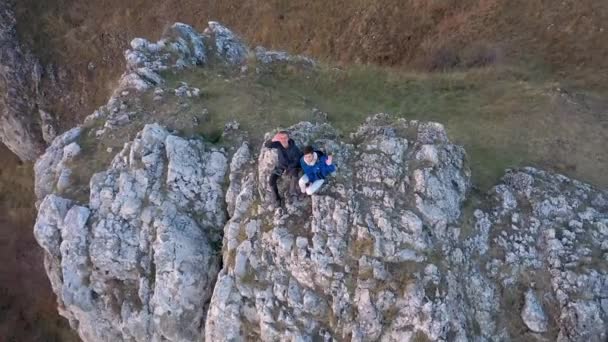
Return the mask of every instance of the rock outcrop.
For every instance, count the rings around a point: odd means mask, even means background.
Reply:
[[[42,125],[47,131],[53,128],[48,128],[49,122],[40,117],[37,106],[38,89],[42,72],[42,68],[37,60],[18,40],[16,29],[16,21],[9,1],[0,1],[0,58],[0,141],[4,144],[22,160],[34,160],[44,151],[44,142],[42,138]]]
[[[228,197],[230,220],[226,226],[223,245],[224,267],[218,278],[206,325],[206,340],[311,340],[316,336],[328,340],[335,339],[403,341],[422,333],[433,339],[445,338],[451,331],[462,338],[466,338],[466,322],[461,320],[463,302],[447,289],[439,289],[443,274],[432,253],[451,248],[443,241],[455,239],[452,225],[456,224],[468,189],[470,176],[463,149],[450,143],[441,124],[392,120],[387,115],[377,115],[366,122],[353,136],[354,145],[341,142],[332,128],[326,125],[299,124],[290,128],[293,138],[301,145],[315,141],[318,147],[333,154],[338,171],[321,193],[303,201],[287,202],[285,210],[272,210],[266,206],[267,179],[274,164],[274,152],[263,148],[256,164],[244,144],[233,158],[231,187],[241,189],[237,196]],[[433,301],[426,301],[429,295],[434,297]]]
[[[188,340],[389,341],[462,341],[527,340],[604,341],[608,336],[608,194],[583,183],[533,168],[510,170],[487,195],[470,194],[471,177],[464,149],[450,142],[442,124],[398,119],[382,113],[370,117],[346,139],[329,124],[302,122],[287,128],[298,145],[312,144],[333,155],[338,171],[314,197],[288,198],[283,208],[270,205],[268,179],[276,160],[276,151],[256,147],[239,134],[239,123],[227,124],[225,134],[239,135],[225,149],[198,138],[186,138],[156,123],[148,124],[112,158],[110,166],[96,172],[89,181],[89,196],[83,202],[66,195],[74,184],[73,173],[85,149],[80,146],[84,128],[77,127],[57,137],[36,164],[36,193],[40,206],[34,234],[45,251],[45,264],[61,311],[84,340],[184,341]],[[140,114],[129,112],[120,97],[130,92],[162,97],[163,71],[218,63],[239,69],[251,56],[249,48],[234,34],[216,22],[202,35],[186,25],[176,23],[157,44],[137,38],[126,53],[128,68],[110,102],[87,119],[104,122],[92,136],[100,138]],[[253,55],[260,63],[295,62],[308,66],[315,64],[308,60],[258,48]],[[195,96],[196,89],[182,84],[180,94]]]
[[[507,308],[521,310],[521,316],[526,326],[532,331],[541,333],[547,331],[557,333],[557,341],[602,341],[608,337],[608,193],[594,189],[590,185],[562,176],[531,168],[506,172],[502,183],[494,188],[489,195],[493,205],[490,210],[476,212],[477,224],[488,230],[491,241],[488,254],[492,256],[486,266],[490,279],[504,289],[520,286],[525,294],[523,307]]]
[[[95,174],[91,180],[91,198],[86,207],[53,195],[46,196],[39,209],[39,217],[33,232],[46,252],[45,264],[54,290],[58,295],[60,313],[66,317],[84,340],[136,340],[140,341],[163,340],[181,341],[201,339],[206,308],[219,267],[219,250],[222,227],[227,218],[223,209],[224,195],[222,188],[227,166],[225,153],[198,141],[191,141],[172,135],[157,125],[149,125],[115,157],[109,170]]]

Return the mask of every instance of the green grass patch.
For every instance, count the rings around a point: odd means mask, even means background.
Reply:
[[[265,133],[280,127],[287,127],[300,121],[316,121],[315,108],[327,114],[327,120],[341,132],[344,141],[371,114],[382,112],[412,120],[437,121],[445,126],[452,141],[465,147],[473,174],[473,184],[483,192],[496,183],[506,168],[530,165],[539,166],[600,185],[608,185],[608,177],[601,173],[603,166],[608,167],[608,151],[602,148],[606,130],[589,117],[594,114],[578,110],[574,116],[565,108],[554,97],[554,85],[534,73],[516,67],[497,67],[445,73],[416,73],[370,66],[353,66],[346,70],[325,65],[310,69],[285,65],[258,67],[251,65],[246,72],[216,66],[165,73],[164,95],[161,100],[154,100],[153,91],[126,99],[131,110],[139,113],[126,128],[120,128],[98,141],[83,141],[84,149],[94,151],[95,161],[88,160],[84,174],[90,175],[109,163],[107,146],[116,151],[147,123],[157,122],[190,137],[199,137],[221,145],[223,128],[226,122],[237,119],[254,149],[261,144]],[[178,97],[173,92],[182,82],[201,89],[201,96],[190,98]],[[567,121],[561,119],[567,114]]]
[[[602,130],[582,116],[571,116],[566,130],[562,121],[553,124],[557,110],[554,99],[548,95],[554,87],[533,73],[511,67],[501,67],[446,73],[422,74],[369,66],[354,66],[346,70],[323,65],[316,69],[310,70],[286,66],[267,68],[260,72],[252,67],[245,73],[236,73],[230,70],[200,68],[166,76],[168,88],[176,88],[181,80],[202,90],[201,98],[191,100],[191,106],[181,113],[194,116],[203,111],[208,113],[205,123],[188,129],[192,133],[207,136],[218,135],[226,121],[237,120],[248,133],[253,144],[261,143],[264,134],[278,127],[286,127],[303,120],[315,120],[314,107],[328,114],[328,121],[341,131],[344,139],[371,114],[382,112],[413,120],[436,121],[444,124],[452,141],[465,147],[473,173],[474,184],[484,190],[495,184],[506,168],[529,165],[538,165],[592,182],[608,184],[608,180],[590,165],[593,161],[580,158],[574,168],[568,160],[572,155],[561,150],[555,140],[565,141],[572,150],[600,154],[608,165],[608,156],[600,147]],[[592,132],[594,140],[579,139],[582,131]],[[175,108],[175,102],[166,104]]]

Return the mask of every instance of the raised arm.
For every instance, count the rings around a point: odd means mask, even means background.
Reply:
[[[295,154],[296,158],[289,161],[289,168],[294,169],[292,168],[297,168],[301,166],[301,162],[303,155],[301,151],[298,147],[293,140],[290,139],[290,143],[292,151],[290,153],[293,157]]]
[[[281,143],[277,141],[269,140],[265,142],[264,145],[267,148],[277,148],[281,147]]]
[[[286,139],[280,132],[276,134],[275,134],[273,138],[269,141],[266,141],[264,145],[267,148],[278,148],[282,146],[281,139]]]
[[[335,172],[337,168],[336,167],[334,163],[333,165],[333,158],[330,154],[329,156],[323,156],[320,161],[322,163],[321,172],[323,176],[324,177],[325,177],[334,172]]]

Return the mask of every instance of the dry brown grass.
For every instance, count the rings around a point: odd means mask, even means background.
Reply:
[[[131,38],[138,36],[157,39],[165,28],[175,21],[182,21],[203,30],[208,20],[218,20],[230,26],[251,44],[308,54],[319,59],[345,63],[365,63],[436,70],[487,65],[503,60],[523,64],[535,69],[545,67],[560,79],[572,80],[572,85],[606,88],[603,76],[608,68],[608,46],[605,42],[606,23],[608,19],[608,2],[589,0],[552,1],[548,0],[385,0],[381,1],[351,0],[320,1],[252,0],[239,1],[181,0],[158,1],[142,0],[123,1],[117,0],[87,1],[65,0],[18,0],[16,4],[20,33],[46,65],[53,64],[60,67],[58,74],[61,85],[71,96],[58,96],[54,104],[49,104],[49,109],[59,116],[63,128],[72,127],[74,118],[81,118],[103,102],[123,68],[123,52]],[[96,66],[91,71],[87,67],[90,61]]]

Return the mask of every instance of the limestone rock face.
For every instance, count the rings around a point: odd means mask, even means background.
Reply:
[[[67,176],[68,180],[64,178],[72,172],[68,164],[73,155],[69,149],[79,147],[77,144],[69,147],[72,144],[79,138],[82,130],[79,126],[65,132],[56,138],[52,142],[43,155],[38,158],[34,166],[34,170],[36,175],[35,180],[35,193],[38,200],[37,205],[46,196],[54,192],[60,182],[69,182],[69,176]]]
[[[4,0],[0,4],[0,59],[0,141],[4,144],[22,160],[33,160],[42,153],[44,146],[37,105],[38,89],[42,72],[42,68],[35,57],[24,47],[19,43],[16,31],[16,21],[9,2]]]
[[[521,315],[524,323],[531,331],[542,332],[549,330],[557,331],[555,338],[559,341],[600,341],[608,338],[608,313],[605,309],[608,290],[608,199],[607,193],[593,188],[589,185],[566,177],[531,168],[508,171],[501,184],[495,187],[490,194],[491,209],[478,215],[478,225],[486,225],[490,232],[490,251],[493,256],[486,266],[491,279],[502,289],[528,287],[536,291],[527,290],[519,294],[524,303]]]
[[[209,34],[199,34],[191,26],[181,23],[176,23],[170,27],[159,41],[153,43],[141,38],[136,38],[131,41],[131,48],[125,51],[126,69],[108,102],[86,118],[84,124],[96,121],[103,121],[103,127],[95,132],[98,138],[116,128],[128,125],[132,120],[145,114],[129,110],[123,100],[123,96],[137,96],[164,83],[161,73],[168,70],[176,70],[206,65],[218,43],[227,51],[243,51],[248,49],[236,35],[218,23],[213,22],[209,24],[213,29]],[[57,190],[61,191],[69,188],[73,181],[73,176],[69,161],[65,156],[64,148],[81,137],[83,126],[78,126],[55,137],[55,133],[49,123],[51,119],[49,114],[41,111],[39,115],[42,119],[45,136],[51,140],[47,149],[37,160],[35,165],[36,179],[35,189],[38,206],[45,196]],[[188,89],[184,92],[197,97],[201,89]],[[219,57],[228,59],[235,57],[219,53]],[[219,39],[221,43],[215,42]]]
[[[337,133],[327,124],[300,123],[289,128],[291,136],[300,146],[314,142],[316,147],[333,154],[338,170],[319,193],[304,200],[288,199],[283,209],[269,205],[267,180],[276,159],[276,152],[262,148],[256,160],[248,145],[243,144],[234,156],[227,199],[230,218],[224,230],[223,263],[209,309],[205,333],[208,340],[297,340],[414,341],[419,339],[469,341],[550,339],[562,341],[604,341],[607,328],[606,303],[606,233],[607,193],[580,182],[532,168],[508,171],[501,184],[482,197],[480,207],[463,216],[463,206],[471,182],[463,148],[450,143],[440,124],[397,120],[381,113],[368,119],[347,143],[341,142]]]
[[[131,49],[125,51],[127,69],[120,79],[120,84],[115,94],[119,93],[128,89],[134,89],[138,91],[143,91],[157,85],[161,84],[163,80],[159,73],[172,68],[182,69],[194,65],[202,65],[206,63],[208,51],[204,41],[206,38],[188,25],[181,23],[174,23],[165,33],[162,39],[154,43],[142,38],[136,38],[131,41]]]
[[[455,223],[460,214],[460,208],[469,187],[469,171],[464,161],[465,150],[449,142],[441,125],[398,120],[381,114],[369,119],[353,136],[354,144],[344,143],[330,126],[301,123],[290,128],[291,136],[300,146],[315,141],[316,147],[334,155],[338,171],[318,194],[301,201],[288,201],[285,209],[274,209],[266,204],[267,182],[275,157],[273,151],[262,148],[257,164],[242,162],[238,165],[249,165],[245,173],[242,167],[231,169],[231,186],[242,191],[230,197],[228,206],[235,209],[224,231],[224,268],[219,275],[206,324],[206,336],[209,341],[238,339],[287,340],[337,339],[403,341],[422,333],[433,339],[447,338],[450,331],[466,339],[466,322],[458,299],[440,285],[445,276],[431,254],[434,249],[451,248],[443,241],[452,237],[448,225]],[[432,162],[419,162],[427,154],[432,154]],[[442,190],[447,197],[437,196]]]
[[[223,151],[211,147],[200,141],[191,141],[172,135],[159,125],[147,125],[134,141],[125,145],[124,150],[117,154],[108,170],[94,175],[91,180],[91,197],[86,207],[51,194],[45,197],[40,206],[38,219],[34,230],[36,238],[45,251],[45,262],[52,286],[58,297],[60,311],[70,322],[84,340],[94,341],[105,340],[169,341],[202,340],[204,320],[219,266],[219,245],[225,220],[223,184],[228,162]]]
[[[606,336],[607,250],[608,194],[583,183],[533,168],[510,170],[469,216],[463,209],[471,183],[464,148],[450,143],[441,124],[402,120],[381,113],[369,118],[345,143],[330,125],[301,122],[287,129],[298,145],[312,144],[333,156],[338,170],[317,194],[302,199],[286,194],[285,207],[277,208],[270,203],[268,179],[276,159],[276,152],[265,148],[257,149],[244,140],[231,156],[201,140],[180,138],[158,125],[147,125],[114,159],[109,169],[92,176],[90,202],[82,205],[56,195],[50,190],[40,205],[34,234],[46,252],[45,264],[62,312],[85,340],[131,339],[136,340],[299,340],[412,341],[424,338],[432,340],[483,341],[545,338],[563,341],[603,341]],[[62,160],[81,153],[75,142],[55,140]],[[287,191],[288,178],[281,180],[280,191]]]

